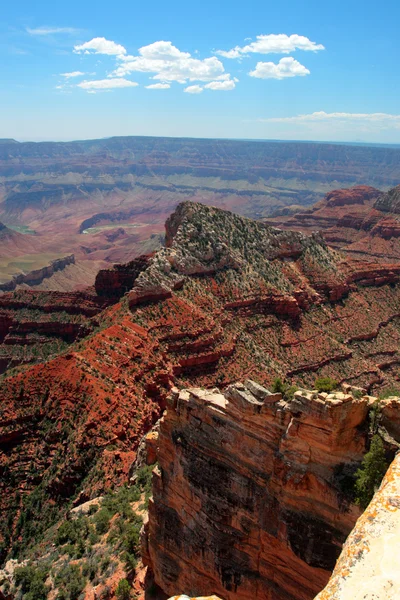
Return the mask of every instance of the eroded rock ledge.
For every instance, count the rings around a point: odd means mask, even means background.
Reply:
[[[357,399],[346,393],[325,394],[299,389],[290,402],[249,380],[244,384],[231,385],[223,394],[217,390],[193,389],[173,392],[170,406],[161,423],[157,467],[154,472],[153,489],[154,495],[144,547],[145,559],[153,571],[156,583],[168,594],[184,591],[195,596],[215,593],[225,600],[311,600],[326,584],[344,543],[361,511],[344,497],[335,476],[342,467],[359,462],[365,452],[366,434],[366,418],[371,398],[367,396]],[[393,411],[393,402],[399,410],[398,399],[391,399],[382,409]]]

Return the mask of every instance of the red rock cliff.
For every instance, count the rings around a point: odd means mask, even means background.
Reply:
[[[360,428],[366,417],[369,398],[354,399],[351,395],[340,393],[327,395],[299,390],[291,401],[284,401],[280,394],[272,394],[250,380],[245,385],[237,384],[228,387],[225,393],[195,389],[175,392],[160,428],[158,462],[153,481],[154,500],[150,505],[148,532],[144,548],[146,559],[154,573],[156,582],[168,594],[181,591],[193,595],[216,593],[226,600],[311,600],[327,582],[343,543],[359,515],[359,509],[345,501],[335,482],[336,470],[360,460],[365,449],[365,440]]]

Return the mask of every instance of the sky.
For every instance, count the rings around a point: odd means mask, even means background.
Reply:
[[[204,0],[197,2],[178,0],[120,0],[114,4],[100,0],[71,0],[67,2],[20,0],[3,4],[0,16],[0,138],[12,138],[22,141],[90,139],[124,135],[333,141],[388,143],[400,143],[400,38],[398,31],[400,4],[397,0],[345,0],[332,2],[288,0],[279,3],[268,0]]]

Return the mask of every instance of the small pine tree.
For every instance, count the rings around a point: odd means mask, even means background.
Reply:
[[[285,391],[286,387],[285,385],[280,378],[276,378],[273,383],[272,390],[275,393],[279,393],[283,394]]]
[[[363,460],[360,469],[357,470],[356,475],[355,489],[356,493],[356,503],[364,509],[368,506],[381,482],[387,470],[388,466],[386,460],[384,446],[381,437],[377,434],[372,437],[370,448]]]
[[[329,377],[320,377],[322,378],[317,378],[315,381],[315,388],[320,392],[325,392],[329,393],[336,389],[338,385],[338,382],[333,379]]]
[[[131,592],[131,588],[128,581],[125,579],[121,579],[118,584],[116,591],[116,595],[118,599],[119,600],[129,600]]]

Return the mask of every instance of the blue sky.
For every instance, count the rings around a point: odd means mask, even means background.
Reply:
[[[21,140],[63,140],[97,138],[115,135],[156,135],[206,137],[352,141],[400,143],[400,37],[398,33],[400,6],[397,0],[381,2],[352,0],[331,2],[288,0],[284,3],[254,0],[204,0],[198,3],[178,0],[124,1],[115,3],[87,0],[65,2],[20,0],[3,5],[0,20],[0,137],[12,137]]]

